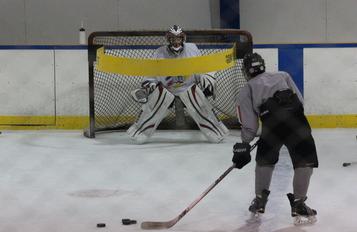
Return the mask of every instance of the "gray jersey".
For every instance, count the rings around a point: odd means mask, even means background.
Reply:
[[[241,138],[243,142],[249,142],[253,140],[256,135],[259,125],[259,116],[260,112],[259,107],[269,98],[273,96],[275,92],[280,90],[291,89],[295,93],[303,104],[303,99],[301,94],[291,77],[288,73],[284,72],[265,72],[255,77],[248,81],[246,85],[241,89],[238,96],[237,107],[237,113],[239,120],[242,125],[241,134]]]
[[[199,79],[199,75],[193,75],[189,76],[178,76],[158,77],[157,80],[160,81],[165,87],[165,88],[175,95],[186,90],[186,89],[194,83],[196,83]],[[158,48],[155,52],[153,58],[157,59],[164,58],[181,58],[188,57],[201,56],[201,53],[195,44],[191,43],[184,43],[183,50],[180,54],[176,55],[169,51],[166,45]]]

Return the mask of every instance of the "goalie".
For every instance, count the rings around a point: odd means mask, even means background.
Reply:
[[[228,134],[228,130],[224,124],[217,118],[210,103],[207,98],[209,96],[214,96],[216,87],[214,73],[208,73],[199,75],[195,74],[190,76],[171,76],[145,79],[141,84],[141,88],[132,91],[131,94],[135,101],[143,104],[139,118],[127,131],[130,137],[140,143],[144,143],[153,134],[160,123],[166,115],[176,96],[181,99],[188,112],[198,126],[201,131],[210,142],[219,143]],[[179,25],[173,25],[166,34],[168,45],[160,47],[156,50],[153,58],[157,59],[164,58],[182,58],[187,57],[200,56],[201,54],[196,45],[192,43],[186,43],[186,36]]]

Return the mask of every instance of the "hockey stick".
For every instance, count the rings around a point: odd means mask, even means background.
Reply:
[[[173,226],[183,217],[200,201],[226,176],[234,169],[236,165],[234,164],[231,166],[212,184],[195,200],[185,209],[176,217],[174,219],[167,221],[145,221],[141,223],[141,228],[144,229],[148,230],[153,229],[167,229],[172,227]],[[251,151],[256,147],[258,142],[256,142],[256,143],[252,145],[250,151]]]

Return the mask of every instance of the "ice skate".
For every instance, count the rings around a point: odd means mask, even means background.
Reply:
[[[251,215],[251,219],[253,220],[257,220],[261,217],[259,216],[265,212],[265,207],[267,203],[269,194],[271,192],[265,189],[262,192],[261,196],[258,196],[257,194],[256,198],[254,198],[249,208],[249,210],[252,214]]]
[[[292,193],[288,193],[287,196],[290,202],[291,208],[291,215],[294,219],[294,224],[297,225],[312,224],[316,222],[317,221],[316,217],[317,213],[317,211],[307,206],[304,202],[305,202],[307,198],[301,199],[295,199],[294,195]]]

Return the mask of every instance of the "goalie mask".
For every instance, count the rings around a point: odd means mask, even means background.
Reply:
[[[243,61],[243,71],[245,74],[247,80],[248,80],[264,72],[265,72],[265,62],[263,58],[257,53],[249,53],[245,55]]]
[[[168,43],[168,47],[169,51],[176,55],[180,54],[182,52],[185,40],[186,40],[186,36],[181,27],[177,25],[173,25],[175,26],[170,27],[169,31],[166,34],[166,38]]]

